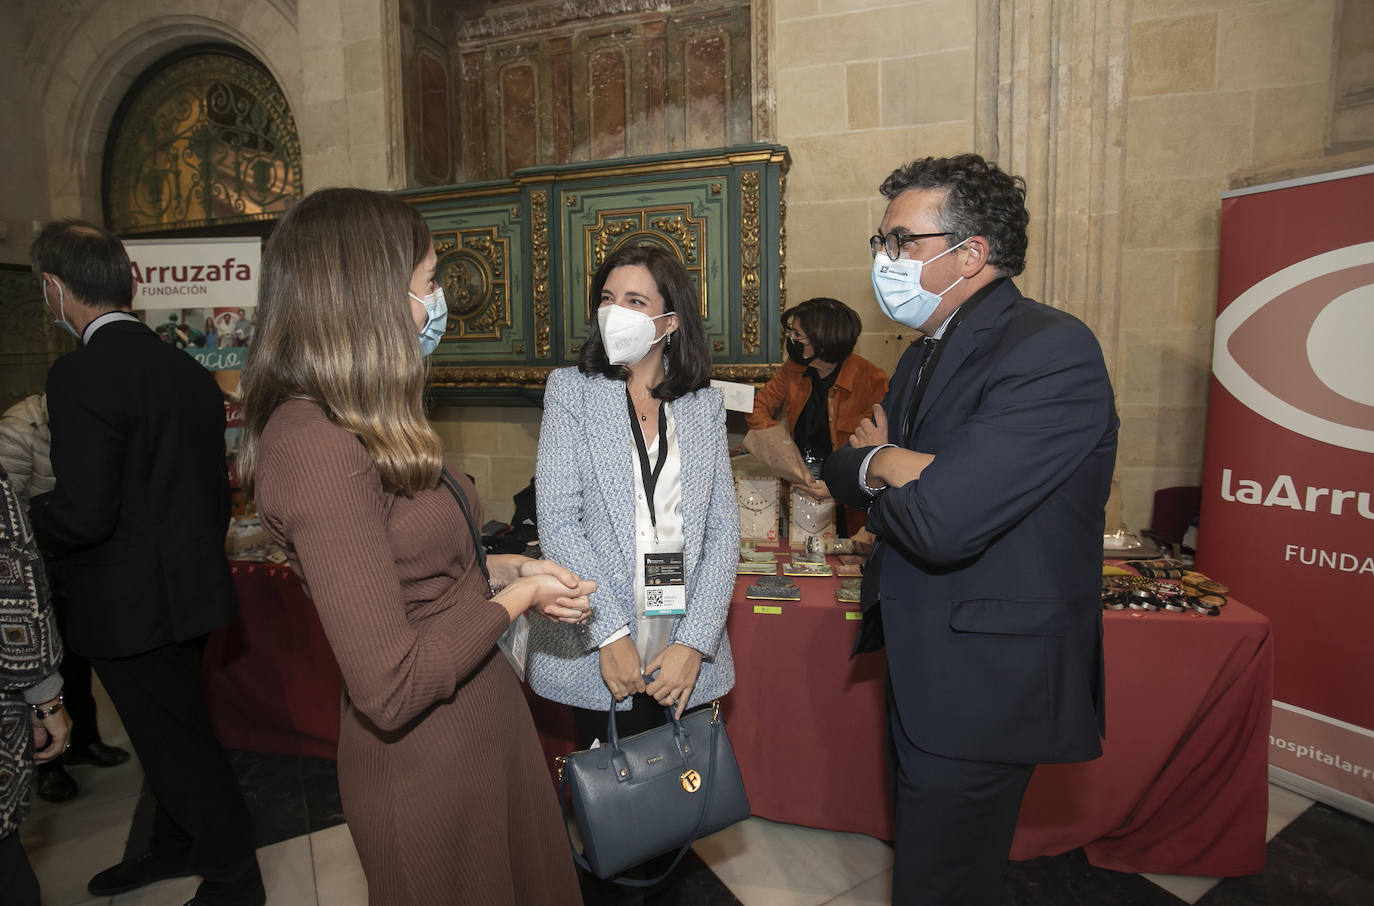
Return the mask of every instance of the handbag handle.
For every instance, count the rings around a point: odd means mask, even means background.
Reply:
[[[634,879],[616,877],[605,879],[622,886],[631,887],[651,887],[664,881],[675,869],[700,832],[708,811],[709,799],[714,790],[717,746],[719,731],[722,720],[719,713],[719,701],[712,704],[713,715],[711,726],[710,752],[704,792],[697,821],[671,863],[663,873],[652,879]],[[568,782],[566,773],[560,767],[559,776],[559,797],[564,819],[565,832],[573,859],[579,867],[593,874],[591,867],[583,855],[579,853],[573,843],[568,825],[573,820],[568,810]],[[610,733],[614,734],[614,709],[612,709]],[[680,723],[674,720],[680,730]]]
[[[691,735],[674,714],[675,706],[666,706],[664,710],[667,721],[674,725],[674,735],[678,740],[680,749],[682,739]],[[620,747],[615,716],[616,712],[613,704],[608,713],[608,723],[607,738],[613,751],[618,752]]]
[[[475,551],[475,559],[485,579],[490,583],[490,577],[488,569],[486,550],[482,541],[480,530],[476,522],[466,495],[452,474],[444,467],[441,471],[441,483],[452,495],[460,508],[471,533]]]

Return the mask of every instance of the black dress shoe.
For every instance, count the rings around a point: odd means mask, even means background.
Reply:
[[[162,880],[193,876],[197,873],[187,864],[184,858],[174,859],[161,854],[150,852],[133,859],[123,861],[96,874],[88,883],[88,892],[94,896],[111,896],[132,890]]]
[[[65,770],[60,762],[55,761],[38,767],[36,781],[36,789],[38,796],[46,801],[56,803],[68,801],[76,797],[79,791],[77,783]]]
[[[100,767],[113,767],[127,762],[131,756],[127,750],[96,741],[85,745],[74,746],[65,753],[64,760],[67,764],[90,764]]]

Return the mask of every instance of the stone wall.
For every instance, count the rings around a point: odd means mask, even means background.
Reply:
[[[1332,137],[1332,104],[1361,117],[1367,43],[1347,38],[1363,13],[1360,4],[1326,0],[755,0],[754,27],[766,52],[756,64],[756,138],[786,144],[793,160],[787,191],[787,302],[824,294],[848,301],[866,321],[858,352],[889,369],[912,335],[882,318],[872,297],[866,241],[883,214],[876,186],[895,165],[912,157],[980,150],[1030,179],[1041,247],[1021,281],[1027,289],[1086,318],[1098,331],[1115,376],[1123,425],[1119,462],[1128,525],[1145,525],[1154,489],[1199,481],[1215,298],[1219,195],[1240,182],[1374,159],[1351,144],[1352,125]],[[0,261],[24,262],[30,221],[59,216],[100,217],[100,156],[113,110],[138,73],[170,50],[203,41],[229,41],[254,53],[282,84],[300,127],[307,190],[330,184],[399,187],[404,163],[397,0],[27,0],[8,6],[0,94],[6,238],[0,240]],[[446,408],[434,414],[446,446],[477,479],[491,518],[509,518],[511,497],[532,475],[539,412],[529,408]]]
[[[1330,87],[1336,0],[1210,0],[1136,0],[1131,4],[1119,349],[1122,357],[1115,377],[1122,427],[1118,464],[1128,525],[1146,525],[1154,489],[1200,483],[1216,297],[1220,197],[1243,172],[1322,155],[1331,108]]]
[[[32,34],[33,16],[17,8],[11,12],[0,31],[0,135],[6,137],[0,143],[0,230],[0,263],[27,265],[29,248],[33,237],[32,223],[46,221],[49,211],[48,186],[48,165],[41,140],[42,120],[37,98],[29,88],[29,75],[24,53]]]

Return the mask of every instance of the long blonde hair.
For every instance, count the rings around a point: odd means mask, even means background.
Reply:
[[[413,207],[393,197],[357,188],[320,189],[298,202],[277,225],[264,250],[255,330],[242,379],[245,431],[238,457],[239,474],[249,496],[253,493],[261,435],[274,409],[289,398],[306,398],[318,404],[332,421],[359,436],[379,471],[384,490],[408,496],[437,484],[442,466],[442,445],[423,412],[424,366],[407,298],[411,277],[432,244],[424,219]]]

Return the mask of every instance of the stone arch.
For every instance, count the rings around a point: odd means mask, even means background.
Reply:
[[[45,141],[49,160],[49,187],[53,217],[78,216],[98,223],[103,218],[100,185],[105,142],[117,107],[138,76],[159,59],[180,48],[209,41],[230,43],[252,54],[268,69],[296,111],[302,99],[302,73],[296,22],[272,4],[251,4],[227,10],[227,19],[215,19],[221,5],[213,0],[186,0],[183,13],[150,16],[132,23],[123,19],[131,10],[114,11],[115,3],[104,3],[62,39],[50,42],[50,57],[39,67]],[[70,47],[93,48],[91,54],[67,53]]]

